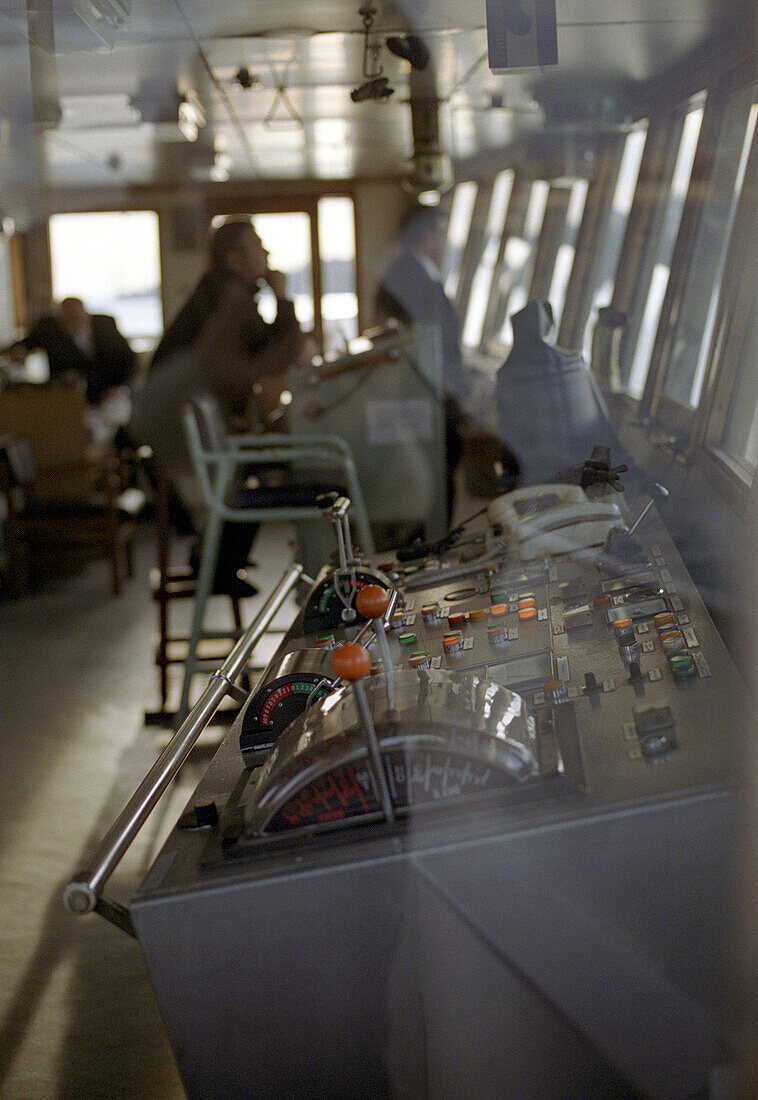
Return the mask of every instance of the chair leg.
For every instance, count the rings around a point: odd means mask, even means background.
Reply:
[[[184,671],[182,690],[179,706],[176,715],[176,725],[179,726],[188,713],[191,680],[195,670],[197,649],[201,634],[206,601],[211,591],[216,565],[222,525],[221,517],[216,513],[211,512],[203,539],[200,567],[197,582],[196,594],[192,625]]]
[[[118,547],[114,542],[110,548],[111,569],[112,577],[112,591],[113,595],[120,595],[121,591],[121,571],[118,553]]]
[[[168,602],[162,591],[159,601],[159,636],[158,651],[156,655],[156,662],[159,666],[161,710],[165,712],[168,695],[168,664],[167,655],[168,619]],[[162,586],[165,585],[165,579],[160,582]]]
[[[134,575],[134,534],[132,530],[127,536],[125,540],[125,550],[126,572],[127,577],[131,579]]]

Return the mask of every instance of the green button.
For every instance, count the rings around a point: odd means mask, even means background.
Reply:
[[[688,652],[675,655],[670,658],[670,666],[675,677],[682,678],[687,678],[696,672],[691,656]]]
[[[417,634],[410,632],[399,635],[399,640],[400,644],[406,646],[417,643]]]
[[[506,590],[492,591],[490,596],[491,600],[491,603],[507,603],[509,599],[509,595]]]

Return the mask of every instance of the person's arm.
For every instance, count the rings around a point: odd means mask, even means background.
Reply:
[[[44,323],[44,319],[40,319],[33,325],[25,336],[2,349],[2,354],[7,355],[15,362],[24,363],[29,352],[41,348],[47,351],[47,327]]]
[[[307,339],[293,318],[293,323],[283,323],[278,326],[266,325],[265,338],[263,331],[257,330],[255,340],[250,344],[250,299],[243,287],[229,284],[219,299],[217,308],[205,327],[198,343],[198,353],[210,390],[235,406],[244,405],[252,393],[254,384],[264,377],[283,372],[302,355],[307,346]]]
[[[112,366],[108,379],[109,386],[126,385],[132,378],[137,368],[137,357],[127,340],[119,330],[114,317],[107,317]]]

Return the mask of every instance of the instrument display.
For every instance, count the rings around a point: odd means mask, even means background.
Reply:
[[[306,633],[315,633],[365,621],[363,617],[353,606],[355,593],[370,585],[379,585],[387,590],[393,587],[391,582],[381,571],[358,568],[341,575],[335,572],[328,573],[316,586],[308,598],[303,615],[303,628]]]
[[[515,787],[541,779],[535,721],[521,696],[476,676],[429,670],[396,670],[394,674],[394,706],[389,706],[385,677],[372,677],[365,687],[394,807],[401,813],[414,807],[460,798],[498,788]],[[342,688],[294,722],[278,742],[260,773],[245,810],[246,825],[257,835],[297,826],[324,825],[379,813],[376,779],[352,689]],[[560,756],[550,765],[553,774],[562,770]]]
[[[298,650],[287,654],[275,662],[266,672],[263,685],[249,697],[241,717],[240,749],[247,768],[261,763],[281,733],[310,706],[328,695],[338,682],[331,670],[329,648]]]
[[[668,607],[665,600],[661,595],[653,597],[620,604],[607,610],[606,615],[610,623],[626,619],[637,620],[648,618],[667,611]]]

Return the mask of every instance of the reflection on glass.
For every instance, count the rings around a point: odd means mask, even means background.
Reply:
[[[498,174],[494,183],[488,215],[484,247],[481,260],[473,279],[462,337],[464,346],[477,347],[481,340],[484,321],[492,286],[493,276],[513,185],[514,174],[512,170],[507,170]]]
[[[649,240],[654,252],[654,261],[645,306],[639,326],[637,339],[626,388],[632,397],[641,398],[646,381],[660,316],[669,278],[671,261],[683,211],[703,116],[703,106],[689,110],[685,118],[667,201],[660,220],[650,231]]]
[[[553,311],[554,323],[556,332],[560,324],[575,254],[576,239],[583,214],[589,185],[587,180],[579,179],[572,184],[569,202],[567,207],[562,242],[558,248],[548,296]]]
[[[150,347],[161,333],[163,325],[162,316],[158,215],[152,211],[73,213],[52,215],[49,221],[49,232],[53,298],[57,301],[67,297],[80,297],[90,312],[113,315],[121,332],[132,342],[136,350]]]
[[[358,335],[358,305],[356,287],[354,206],[351,198],[344,196],[335,196],[318,199],[318,232],[322,288],[321,308],[323,327],[324,351],[331,352]]]
[[[283,272],[287,277],[287,293],[293,302],[298,322],[306,328],[312,328],[314,316],[311,258],[310,219],[308,214],[304,212],[255,214],[251,219],[269,255],[269,264],[272,269]],[[259,299],[260,312],[266,321],[272,321],[276,315],[276,303],[273,292],[264,292]]]
[[[647,135],[647,122],[640,127],[630,132],[626,138],[603,240],[596,263],[593,280],[594,289],[583,340],[584,358],[589,362],[591,355],[592,334],[597,318],[598,310],[611,304],[615,282],[616,272],[638,177]]]
[[[532,183],[524,223],[522,243],[525,247],[520,250],[521,263],[518,269],[510,272],[511,289],[507,299],[505,320],[500,333],[500,340],[510,348],[513,338],[510,316],[521,309],[526,304],[536,256],[536,249],[544,218],[550,186],[546,181],[537,180]],[[505,260],[508,265],[508,246],[506,246]]]
[[[733,98],[726,110],[717,145],[712,175],[699,226],[681,309],[672,344],[672,354],[664,385],[666,395],[680,404],[695,408],[699,403],[715,321],[720,291],[733,223],[741,192],[758,113],[758,106],[752,101],[757,93],[754,85]]]
[[[750,481],[758,463],[758,368],[758,314],[753,312],[747,336],[741,355],[736,383],[733,389],[722,438],[722,448],[738,465],[744,473],[746,481]]]
[[[478,186],[475,181],[464,181],[455,188],[448,226],[447,239],[443,264],[444,289],[448,297],[454,299],[457,293],[464,250],[468,239]]]

